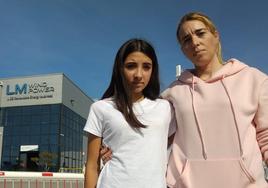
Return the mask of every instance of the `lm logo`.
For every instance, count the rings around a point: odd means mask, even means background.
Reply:
[[[6,95],[13,95],[22,94],[26,94],[27,92],[27,84],[25,83],[21,86],[21,88],[19,84],[16,84],[13,91],[10,87],[10,85],[7,85],[6,91]]]

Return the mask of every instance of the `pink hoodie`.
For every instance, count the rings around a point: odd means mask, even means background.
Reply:
[[[268,187],[264,177],[264,172],[262,164],[262,156],[265,161],[268,160],[268,76],[254,68],[249,67],[235,59],[231,59],[218,71],[209,80],[204,81],[194,76],[190,71],[185,71],[168,89],[163,92],[162,96],[170,101],[174,106],[177,122],[177,130],[174,139],[167,172],[167,179],[168,185],[172,188],[264,188]]]

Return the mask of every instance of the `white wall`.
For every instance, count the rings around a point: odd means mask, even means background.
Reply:
[[[63,94],[62,99],[62,103],[69,108],[75,112],[79,114],[84,118],[87,119],[90,106],[93,102],[93,100],[85,95],[76,85],[65,76],[63,76],[63,85],[62,92]]]
[[[1,80],[3,86],[2,87],[0,96],[0,107],[22,106],[35,105],[50,104],[54,104],[61,103],[62,99],[61,97],[62,93],[62,80],[63,74],[50,74],[52,75],[47,75],[33,76],[16,78],[4,79]]]

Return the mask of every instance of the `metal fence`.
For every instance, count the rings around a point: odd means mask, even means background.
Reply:
[[[63,173],[41,172],[11,172],[7,171],[3,172],[0,171],[0,188],[83,188],[84,186],[84,174],[80,173]],[[265,170],[266,180],[268,180],[268,169],[265,165]]]
[[[84,186],[84,175],[82,174],[68,173],[64,173],[38,172],[0,172],[0,188],[83,188]]]

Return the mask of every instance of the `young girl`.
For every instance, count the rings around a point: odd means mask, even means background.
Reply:
[[[172,123],[172,110],[170,104],[165,100],[158,98],[160,92],[157,57],[153,48],[148,42],[138,39],[131,39],[122,45],[117,53],[114,64],[111,82],[108,88],[100,101],[95,102],[91,107],[86,125],[84,129],[88,133],[88,153],[86,166],[85,183],[85,188],[103,188],[166,188],[166,182],[165,177],[167,161],[167,141],[169,125]],[[107,162],[99,175],[99,153],[102,142],[113,151],[113,158]]]

